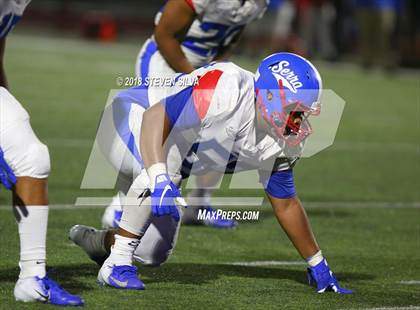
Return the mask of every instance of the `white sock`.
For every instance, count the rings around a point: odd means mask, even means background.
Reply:
[[[45,277],[46,273],[46,239],[48,220],[48,206],[35,206],[26,206],[27,214],[24,215],[23,212],[18,211],[21,217],[18,223],[18,228],[20,239],[20,258],[19,265],[21,270],[20,273],[19,278],[23,278],[37,276],[41,278]],[[16,207],[16,211],[21,208]]]
[[[324,258],[320,249],[319,251],[312,256],[306,258],[306,260],[310,267],[313,267],[319,264]]]
[[[138,245],[140,241],[139,239],[133,238],[124,237],[120,235],[116,234],[115,237],[115,242],[111,249],[111,253],[107,261],[111,264],[118,265],[116,266],[123,265],[132,265],[133,254]]]

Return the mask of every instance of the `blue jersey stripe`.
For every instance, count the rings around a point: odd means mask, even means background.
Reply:
[[[119,135],[129,150],[139,163],[139,164],[143,166],[143,162],[140,155],[139,151],[136,146],[135,142],[135,138],[129,126],[129,115],[132,105],[136,104],[142,107],[146,110],[149,106],[148,96],[146,87],[140,86],[123,91],[115,97],[112,104],[113,118],[114,124],[117,131]]]
[[[158,49],[156,44],[154,41],[150,40],[145,49],[145,50],[140,57],[140,77],[143,85],[145,85],[147,80],[148,80],[149,70],[151,58],[155,53]]]
[[[190,86],[177,93],[164,99],[162,102],[165,107],[166,113],[170,121],[171,128],[175,127],[178,128],[193,128],[201,123],[194,104],[192,94],[193,88],[194,87]]]
[[[0,38],[4,38],[10,31],[19,20],[20,20],[21,16],[19,15],[15,15],[11,13],[9,14],[4,16],[1,22],[0,27]]]
[[[186,40],[182,42],[182,44],[183,46],[191,50],[197,54],[202,55],[200,56],[208,57],[216,55],[217,51],[217,48],[207,49],[209,48],[203,48],[195,45],[193,40]]]

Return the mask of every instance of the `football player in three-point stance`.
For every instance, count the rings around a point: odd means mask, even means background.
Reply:
[[[214,63],[196,70],[187,76],[180,74],[177,79],[191,77],[199,79],[197,85],[183,86],[175,85],[166,90],[167,96],[156,103],[149,100],[157,89],[138,87],[119,92],[103,115],[112,121],[118,133],[113,138],[108,133],[98,134],[99,142],[112,164],[124,174],[132,176],[134,180],[129,190],[118,230],[98,231],[90,227],[77,225],[70,230],[70,238],[84,250],[93,259],[103,264],[98,274],[98,281],[104,285],[126,289],[144,289],[144,284],[138,277],[133,259],[144,264],[157,265],[164,263],[174,248],[185,203],[179,190],[181,180],[192,174],[199,174],[208,171],[224,172],[234,163],[234,172],[257,169],[266,193],[279,223],[299,253],[308,263],[308,278],[316,287],[317,292],[333,291],[345,295],[352,291],[340,287],[320,250],[294,186],[293,169],[302,151],[303,144],[312,131],[308,118],[320,113],[321,79],[317,70],[310,62],[299,56],[288,53],[278,53],[265,58],[261,63],[255,75],[229,62]]]
[[[7,0],[9,1],[0,1],[0,44],[1,48],[0,89],[0,182],[13,193],[13,209],[18,225],[20,241],[20,258],[19,263],[20,271],[19,278],[14,289],[14,296],[17,301],[30,302],[38,301],[63,306],[78,306],[83,305],[83,300],[78,296],[68,293],[55,282],[46,276],[46,240],[48,217],[48,201],[47,180],[50,170],[50,161],[48,149],[37,137],[31,127],[28,114],[18,101],[13,97],[7,89],[7,81],[3,67],[3,54],[7,34],[22,16],[23,12],[29,1]]]
[[[176,73],[188,73],[215,60],[223,60],[229,57],[245,26],[255,20],[262,17],[268,5],[269,0],[169,0],[155,18],[155,28],[153,36],[144,43],[138,55],[135,70],[141,84],[150,83],[155,78],[171,77]],[[197,177],[197,188],[190,192],[189,196],[195,201],[195,205],[186,210],[183,219],[183,224],[202,224],[219,228],[231,228],[237,225],[237,221],[218,217],[208,220],[198,220],[197,213],[199,208],[205,208],[211,211],[210,202],[212,188],[220,181],[221,173],[206,172],[208,173]],[[132,181],[122,176],[119,179],[120,192],[113,199],[111,204],[106,210],[102,219],[103,227],[117,227],[122,213],[121,200]],[[158,102],[167,95],[161,90],[150,94],[149,102]]]

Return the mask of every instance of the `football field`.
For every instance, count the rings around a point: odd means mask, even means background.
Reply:
[[[236,230],[217,230],[204,227],[182,227],[176,249],[166,264],[159,268],[138,268],[146,287],[145,291],[124,291],[100,287],[95,283],[98,267],[78,248],[67,239],[68,228],[79,223],[99,227],[102,208],[70,208],[78,197],[113,196],[113,190],[81,190],[80,186],[90,154],[98,123],[110,89],[117,88],[116,77],[134,76],[135,59],[142,42],[134,43],[103,44],[51,36],[31,35],[15,32],[7,39],[6,64],[11,91],[30,113],[32,125],[42,141],[49,146],[52,164],[49,188],[51,204],[47,252],[50,275],[71,292],[84,296],[87,309],[197,309],[341,309],[394,308],[420,309],[420,78],[418,73],[396,73],[366,72],[352,66],[318,64],[326,88],[332,89],[345,100],[346,105],[334,145],[313,157],[301,160],[295,169],[297,190],[304,203],[321,247],[342,285],[355,290],[355,294],[350,296],[330,294],[317,295],[307,284],[305,266],[279,226],[268,206],[261,207],[259,221],[241,222]],[[13,299],[13,287],[19,272],[17,264],[19,255],[17,228],[9,206],[9,193],[0,189],[0,309],[36,309],[50,306],[16,304]],[[235,62],[254,72],[259,61],[238,57]],[[219,193],[229,197],[229,191]],[[252,191],[257,197],[262,192]]]

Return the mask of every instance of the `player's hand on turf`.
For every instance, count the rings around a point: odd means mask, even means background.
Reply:
[[[12,170],[5,160],[3,155],[5,154],[3,152],[0,147],[0,183],[4,185],[6,189],[12,189],[13,186],[16,182],[16,177],[13,172]]]
[[[171,215],[175,221],[179,221],[180,217],[176,204],[176,202],[181,205],[185,207],[187,206],[185,201],[181,195],[180,192],[176,186],[171,180],[167,173],[163,173],[155,176],[155,185],[153,189],[151,189],[151,206],[153,215],[158,216]]]

